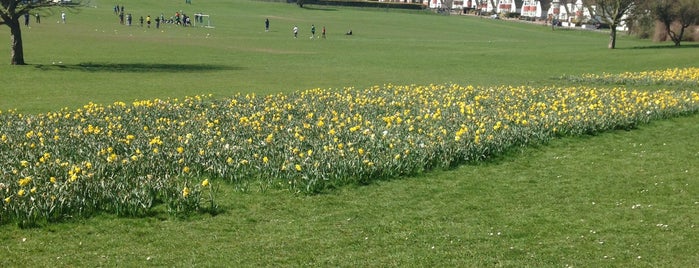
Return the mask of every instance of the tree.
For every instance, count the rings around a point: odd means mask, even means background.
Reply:
[[[22,65],[26,64],[24,60],[24,55],[22,38],[20,24],[20,18],[26,14],[30,14],[32,11],[53,6],[60,5],[62,2],[55,2],[51,0],[0,0],[0,25],[7,25],[10,29],[11,55],[11,65]]]
[[[608,48],[613,50],[616,46],[617,27],[623,22],[624,16],[634,8],[636,0],[584,0],[583,3],[593,17],[609,25],[610,27],[610,36]]]
[[[551,0],[541,0],[539,2],[541,6],[542,11],[542,17],[539,19],[547,19],[547,15],[546,12],[551,8],[552,2]]]
[[[654,2],[650,8],[655,18],[662,23],[667,33],[676,46],[679,46],[684,34],[686,28],[692,25],[699,23],[699,0],[659,0],[661,1]],[[672,25],[676,22],[679,24],[679,29],[676,30],[672,29]]]

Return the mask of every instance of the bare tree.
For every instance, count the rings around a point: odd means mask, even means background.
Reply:
[[[583,3],[593,17],[609,25],[610,27],[610,37],[608,45],[608,49],[614,49],[616,45],[617,27],[623,22],[624,16],[633,9],[637,0],[585,0]]]
[[[676,46],[680,46],[681,41],[683,37],[686,28],[692,25],[699,23],[699,0],[660,0],[653,3],[650,8],[655,18],[662,23],[667,33]],[[675,30],[672,26],[676,21],[680,28]]]
[[[542,17],[539,19],[546,19],[547,17],[547,13],[546,13],[550,8],[552,4],[551,2],[553,1],[549,0],[542,0],[540,1],[539,1],[541,6],[542,12]]]
[[[445,14],[449,14],[453,7],[453,0],[440,0],[441,8],[447,10],[447,13]]]
[[[11,65],[25,65],[24,54],[20,23],[20,18],[33,11],[54,6],[60,5],[63,1],[43,0],[0,0],[0,25],[7,25],[10,29],[11,57]]]

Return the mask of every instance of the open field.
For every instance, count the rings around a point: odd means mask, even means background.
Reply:
[[[284,190],[236,192],[234,186],[213,177],[212,182],[220,187],[216,198],[220,215],[197,214],[185,219],[170,218],[161,205],[145,217],[123,218],[105,214],[24,230],[12,225],[0,225],[0,266],[361,266],[552,266],[635,266],[688,267],[697,265],[699,170],[698,115],[650,122],[628,131],[619,130],[588,136],[558,138],[539,146],[516,148],[490,160],[404,178],[374,182],[364,186],[346,186],[318,195],[293,194]],[[175,1],[122,1],[137,16],[180,10],[211,14],[214,28],[177,28],[167,24],[160,30],[118,24],[110,3],[91,2],[95,7],[68,16],[67,25],[53,23],[51,15],[25,32],[27,66],[0,66],[6,90],[0,92],[0,110],[15,109],[23,113],[42,113],[66,107],[73,109],[90,102],[102,103],[211,94],[216,98],[249,93],[263,95],[317,88],[362,88],[383,84],[406,84],[456,83],[464,85],[579,86],[560,76],[654,70],[695,65],[697,47],[690,44],[678,49],[620,35],[619,50],[607,50],[604,33],[549,29],[544,26],[476,18],[393,11],[313,7],[304,9],[285,4],[243,1],[195,3],[191,6]],[[643,89],[697,90],[696,84],[644,84],[628,87]],[[309,40],[308,26],[328,27],[328,39]],[[295,23],[301,27],[301,38],[292,39],[291,28]],[[269,16],[273,30],[265,34],[262,21]],[[350,28],[356,33],[352,37],[340,34]],[[600,83],[591,86],[614,87]]]
[[[40,25],[31,24],[31,29],[23,29],[27,67],[0,66],[4,89],[0,94],[0,109],[17,109],[28,112],[41,112],[80,107],[87,100],[99,103],[208,94],[227,96],[238,92],[264,94],[319,88],[365,87],[379,84],[424,84],[452,82],[465,85],[495,85],[552,84],[551,78],[567,74],[636,71],[692,66],[696,61],[696,48],[690,44],[678,49],[620,35],[619,50],[605,50],[607,38],[606,34],[583,31],[551,31],[550,27],[470,17],[443,16],[376,10],[295,8],[291,5],[238,0],[232,4],[222,1],[187,4],[182,1],[167,0],[154,3],[121,1],[135,17],[164,13],[167,18],[180,10],[190,14],[200,12],[210,14],[214,29],[198,28],[176,28],[166,24],[161,30],[121,26],[112,11],[113,2],[91,1],[98,8],[84,9],[78,14],[68,13],[67,25],[55,23],[58,15],[45,15]],[[328,40],[309,40],[311,24],[327,28]],[[302,39],[292,39],[292,25],[300,26]],[[264,33],[264,18],[271,18],[271,32]],[[9,45],[0,46],[0,55],[9,55]],[[350,28],[356,33],[350,37],[342,35]]]

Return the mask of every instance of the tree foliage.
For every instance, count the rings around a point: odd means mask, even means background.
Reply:
[[[659,0],[650,2],[649,8],[653,14],[653,15],[663,26],[670,39],[674,42],[675,46],[680,46],[686,28],[690,26],[699,23],[699,0]],[[677,25],[680,27],[673,27],[673,25]]]

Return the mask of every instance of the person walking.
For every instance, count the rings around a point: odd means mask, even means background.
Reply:
[[[326,29],[324,25],[322,28],[322,38],[325,39],[326,39]]]
[[[150,28],[151,24],[151,16],[149,15],[147,15],[146,20],[147,28]]]
[[[295,25],[293,28],[293,32],[294,38],[297,38],[298,34],[298,30],[299,30],[297,26]]]
[[[268,18],[266,19],[265,20],[265,32],[268,32],[269,30],[269,25],[270,23]]]
[[[61,19],[64,25],[66,22],[66,15],[64,11],[62,11],[61,14]]]
[[[36,22],[38,25],[40,22],[40,14],[38,13],[35,14]]]
[[[312,24],[311,28],[311,32],[312,34],[311,39],[314,39],[315,37],[315,30],[316,30],[314,25]]]
[[[28,27],[29,25],[30,18],[30,14],[28,12],[24,14],[24,25]]]

